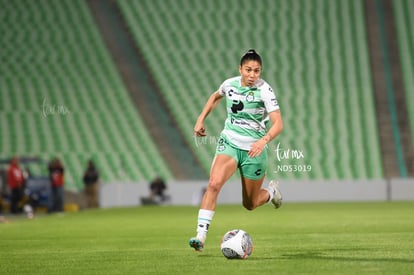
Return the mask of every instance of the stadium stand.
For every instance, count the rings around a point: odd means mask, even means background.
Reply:
[[[13,155],[28,156],[38,156],[44,159],[49,159],[56,156],[61,158],[66,168],[66,188],[75,190],[83,188],[82,175],[89,157],[94,159],[102,175],[102,181],[145,181],[158,174],[168,179],[172,177],[171,173],[147,132],[140,117],[131,100],[93,22],[85,1],[79,0],[47,1],[13,1],[1,0],[1,26],[0,77],[0,110],[1,128],[0,155],[7,158]]]
[[[285,128],[281,136],[269,146],[270,176],[286,179],[370,179],[383,177],[370,73],[362,3],[358,0],[341,1],[319,0],[277,1],[265,0],[255,3],[255,10],[244,9],[252,2],[248,0],[208,1],[186,0],[116,0],[126,23],[179,127],[206,172],[209,170],[217,139],[225,117],[225,109],[222,104],[206,121],[209,137],[194,139],[192,129],[197,116],[208,97],[224,79],[238,74],[238,59],[248,48],[255,48],[263,55],[264,65],[263,77],[275,88],[282,110]],[[46,0],[31,1],[27,0],[14,1],[0,0],[1,40],[0,63],[0,155],[7,158],[13,155],[38,156],[46,160],[56,156],[61,157],[67,169],[67,185],[69,189],[82,189],[81,176],[87,159],[93,158],[100,169],[103,181],[144,181],[159,173],[168,180],[173,178],[171,171],[153,142],[122,81],[93,21],[85,1],[79,0],[50,1]],[[409,0],[395,0],[393,4],[397,26],[409,118],[414,138],[413,51],[413,21],[410,16],[414,6]],[[296,152],[304,153],[300,158]]]
[[[406,102],[408,111],[411,130],[411,134],[414,144],[414,76],[414,55],[413,57],[414,49],[414,35],[412,31],[414,28],[414,21],[412,17],[412,11],[414,11],[414,4],[412,1],[404,0],[395,0],[393,3],[394,12],[396,21],[398,41],[400,46],[400,53],[403,70],[403,76],[405,87]]]
[[[283,134],[270,147],[270,163],[269,172],[271,177],[332,179],[375,178],[383,177],[369,67],[368,52],[364,30],[363,9],[361,1],[255,1],[254,10],[245,9],[251,1],[245,0],[213,1],[179,0],[145,0],[139,1],[119,0],[118,3],[132,34],[160,88],[181,128],[184,133],[191,133],[196,118],[208,96],[215,90],[225,78],[238,74],[237,66],[240,57],[248,48],[255,48],[262,54],[264,61],[263,76],[276,90],[282,110],[285,127]],[[204,168],[208,172],[215,146],[214,141],[222,127],[225,110],[219,107],[209,118],[205,124],[210,135],[207,139],[195,141],[191,134],[186,135],[187,141],[197,153]],[[279,161],[276,153],[277,145],[286,158]],[[298,159],[293,155],[295,151],[303,151],[303,157]]]

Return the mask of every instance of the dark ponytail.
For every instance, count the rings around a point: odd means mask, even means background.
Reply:
[[[249,49],[242,57],[240,61],[240,66],[241,66],[246,62],[251,60],[259,62],[259,63],[262,67],[262,60],[259,54],[253,49]]]

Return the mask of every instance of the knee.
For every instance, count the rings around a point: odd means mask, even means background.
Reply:
[[[253,202],[249,201],[243,201],[243,207],[248,210],[251,211],[255,209],[257,207]]]
[[[219,193],[222,185],[221,183],[213,178],[212,177],[209,181],[208,188],[207,186],[207,191],[213,193]]]

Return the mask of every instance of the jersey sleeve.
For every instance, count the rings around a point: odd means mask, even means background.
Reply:
[[[279,105],[274,92],[272,88],[268,85],[267,84],[263,92],[262,93],[262,97],[267,113],[269,113],[280,109]]]
[[[218,94],[222,96],[225,96],[226,94],[225,88],[227,85],[227,81],[224,81],[220,86],[218,90]]]

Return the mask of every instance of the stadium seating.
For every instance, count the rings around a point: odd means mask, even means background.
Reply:
[[[401,60],[403,72],[403,76],[406,94],[406,101],[411,128],[411,134],[414,143],[414,76],[413,78],[414,72],[414,35],[412,30],[414,29],[414,21],[412,18],[412,11],[414,11],[414,2],[407,0],[395,0],[393,3],[394,12],[396,20],[397,33],[401,56]]]
[[[288,179],[326,179],[383,178],[364,24],[363,3],[358,0],[343,1],[321,0],[274,1],[222,0],[201,1],[195,0],[117,0],[118,4],[128,26],[181,130],[206,172],[209,170],[217,139],[226,115],[224,105],[220,105],[209,117],[206,122],[209,137],[194,139],[192,132],[194,123],[206,100],[225,78],[238,75],[238,59],[249,48],[256,48],[264,59],[263,76],[275,89],[281,108],[285,126],[283,134],[269,146],[270,176]],[[172,180],[172,173],[151,139],[106,49],[85,2],[81,0],[39,1],[14,1],[0,0],[1,7],[0,96],[0,155],[6,157],[13,155],[35,155],[47,159],[58,155],[66,165],[68,188],[82,189],[81,175],[89,158],[94,159],[102,174],[103,181],[127,180],[144,181],[157,174]],[[414,70],[412,22],[409,12],[414,8],[409,0],[395,0],[394,4],[403,69],[411,124],[414,137],[414,86],[412,74]],[[279,161],[277,152],[287,157]],[[300,151],[304,155],[300,158],[294,154]]]
[[[46,0],[32,1],[14,1],[0,0],[2,11],[0,65],[0,110],[1,128],[0,155],[5,158],[15,154],[23,156],[31,155],[49,159],[56,156],[61,158],[66,168],[66,185],[68,189],[83,189],[82,176],[88,159],[92,158],[101,172],[102,182],[115,181],[145,181],[158,174],[168,179],[173,178],[171,173],[149,135],[125,88],[94,23],[85,1],[77,0],[50,1]]]
[[[209,1],[185,0],[166,1],[154,0],[119,0],[118,3],[136,42],[143,54],[159,86],[182,130],[204,167],[208,171],[215,145],[209,140],[194,142],[191,132],[197,116],[208,97],[226,77],[237,75],[239,58],[248,48],[255,48],[261,53],[264,61],[263,77],[275,88],[282,110],[285,128],[283,133],[269,148],[270,163],[269,172],[271,177],[340,179],[345,178],[379,178],[383,176],[380,156],[364,26],[363,3],[357,0],[347,1],[264,1],[252,2],[247,0]],[[213,138],[219,134],[226,113],[222,104],[207,120],[207,129]],[[289,159],[278,160],[275,150],[279,144]],[[296,160],[291,151],[303,151],[304,157]],[[288,170],[303,169],[310,166],[311,172]],[[280,168],[287,170],[274,174]]]

